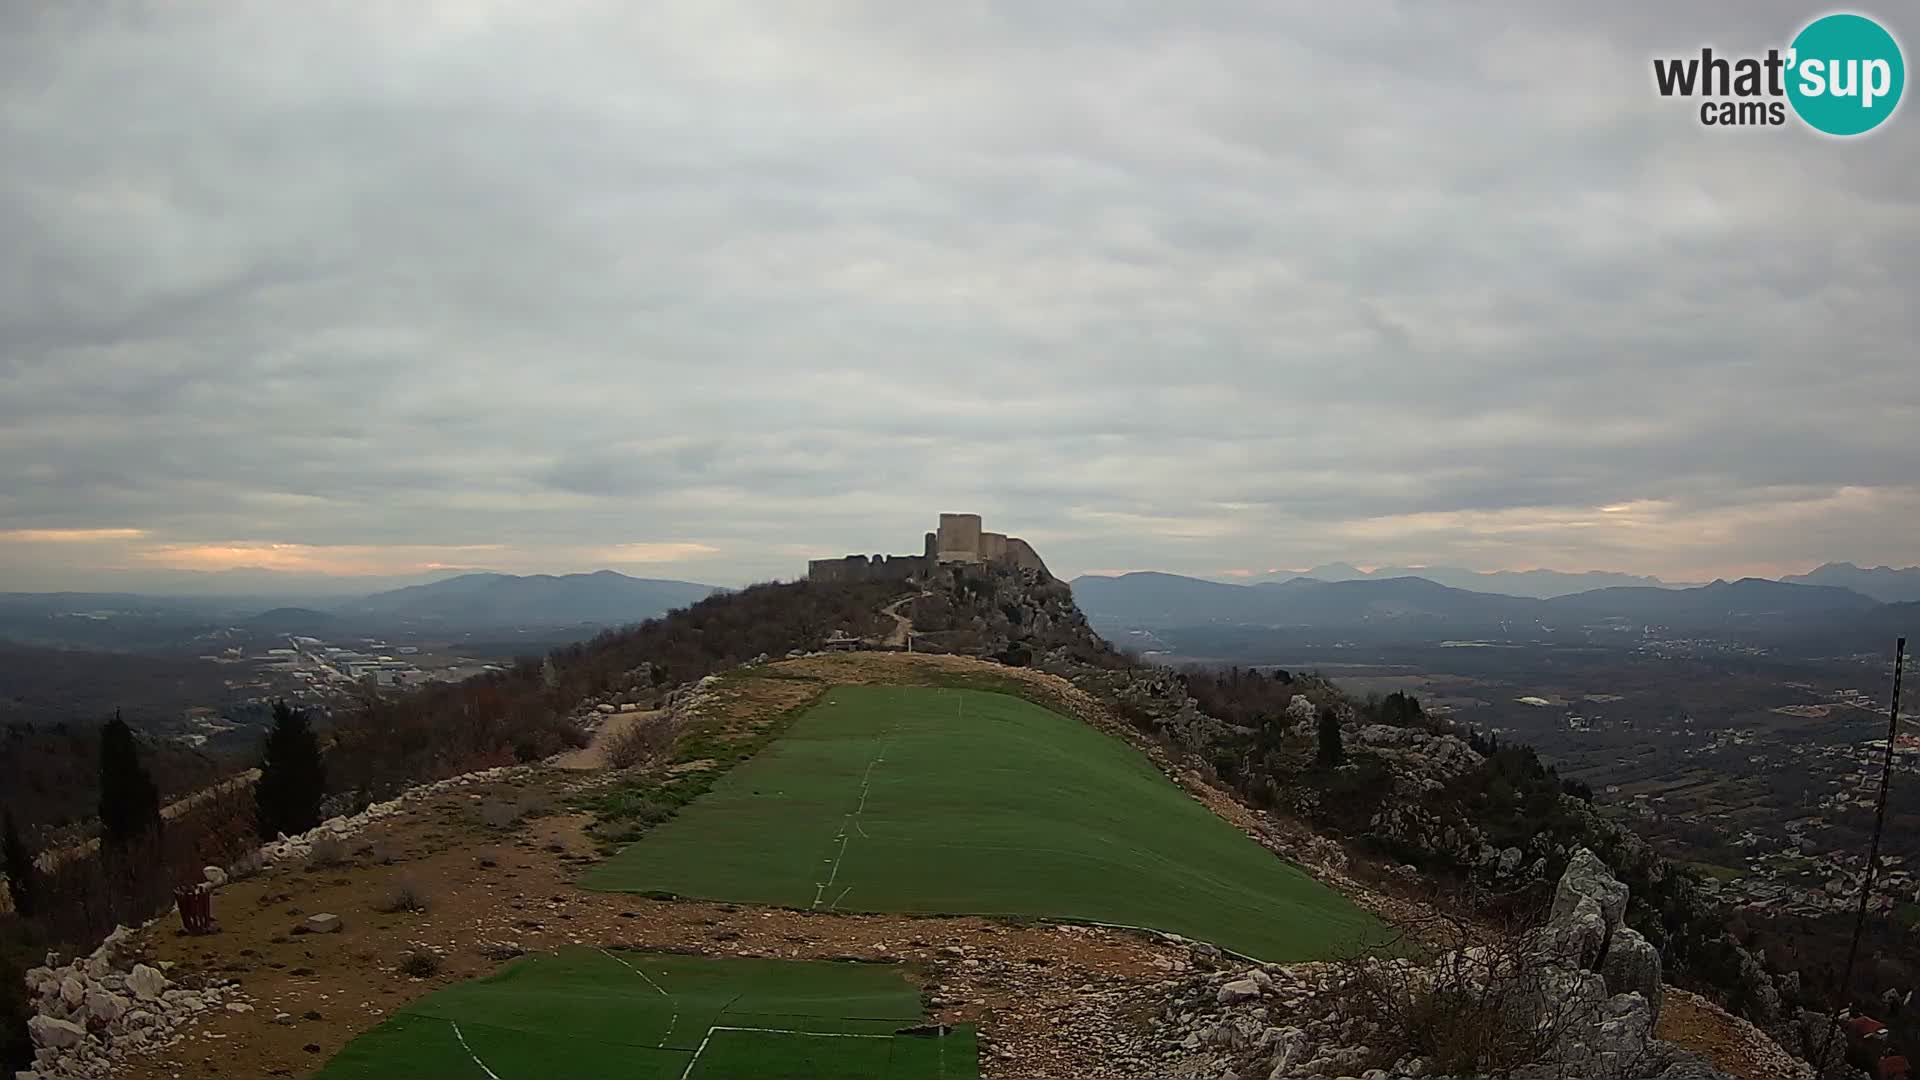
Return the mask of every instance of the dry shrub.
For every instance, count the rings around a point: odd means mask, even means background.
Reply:
[[[651,720],[634,722],[608,740],[605,750],[609,764],[616,769],[626,769],[648,764],[660,758],[671,747],[677,726],[668,718],[657,718]]]
[[[306,864],[309,869],[324,869],[338,866],[346,862],[350,855],[348,844],[343,840],[331,834],[323,834],[312,842]]]
[[[1369,1067],[1388,1068],[1406,1057],[1425,1057],[1433,1074],[1474,1075],[1500,1080],[1528,1067],[1552,1064],[1574,1028],[1599,1022],[1568,996],[1546,959],[1546,943],[1538,927],[1519,920],[1490,929],[1474,927],[1446,916],[1438,916],[1418,934],[1423,940],[1446,942],[1449,949],[1424,962],[1366,957],[1341,962],[1332,997],[1339,1017],[1366,1029],[1365,1044],[1375,1052]]]
[[[417,883],[410,879],[403,878],[394,882],[382,903],[375,909],[386,914],[411,913],[422,913],[428,909],[430,903],[428,895]]]
[[[440,969],[442,962],[438,954],[424,949],[413,949],[403,958],[399,965],[399,970],[406,975],[418,978],[427,978],[437,973]]]

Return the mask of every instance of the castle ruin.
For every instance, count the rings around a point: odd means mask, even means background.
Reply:
[[[984,564],[1034,569],[1044,578],[1051,577],[1043,561],[1029,544],[1019,538],[982,530],[979,514],[941,513],[936,531],[925,532],[923,551],[917,555],[849,555],[841,558],[810,560],[807,579],[818,582],[889,581],[925,577],[940,566],[948,564]]]

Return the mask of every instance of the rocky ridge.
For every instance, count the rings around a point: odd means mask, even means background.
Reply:
[[[1603,1080],[1732,1080],[1728,1075],[1652,1035],[1664,998],[1658,952],[1622,922],[1628,892],[1590,852],[1579,851],[1558,884],[1552,916],[1544,926],[1507,945],[1477,945],[1444,954],[1423,965],[1397,958],[1199,971],[1172,985],[1138,1049],[1170,1074],[1202,1080],[1340,1080],[1451,1080],[1495,1074],[1518,1080],[1554,1080],[1574,1076]],[[1409,1046],[1408,1031],[1385,1021],[1393,1013],[1376,1008],[1382,994],[1406,996],[1399,1004],[1443,1001],[1483,1027],[1511,1026],[1529,1060],[1505,1060],[1467,1073],[1449,1072],[1435,1059],[1449,1048]]]

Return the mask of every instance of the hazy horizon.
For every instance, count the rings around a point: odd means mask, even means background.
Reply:
[[[489,566],[447,567],[407,574],[383,575],[323,575],[271,570],[263,567],[236,567],[215,571],[95,571],[88,575],[58,579],[44,587],[22,588],[0,578],[0,593],[119,593],[212,598],[260,596],[346,598],[436,581],[469,573],[560,576],[596,573],[610,569],[631,577],[688,581],[732,589],[767,580],[795,580],[805,576],[804,562],[787,572],[762,578],[724,580],[679,576],[633,568],[590,567],[507,570]],[[1181,570],[1152,566],[1121,568],[1052,568],[1064,581],[1084,575],[1117,576],[1133,573],[1165,573],[1240,585],[1304,574],[1329,566],[1344,565],[1368,575],[1388,567],[1418,572],[1422,570],[1491,573],[1618,574],[1622,571],[1541,567],[1479,569],[1439,563],[1391,564],[1355,564],[1347,560],[1332,560],[1319,566],[1254,570],[1193,568]],[[1665,586],[1695,586],[1711,582],[1714,577],[1691,580],[1660,578],[1656,575],[1632,575],[1655,578]],[[1791,573],[1808,573],[1818,566],[1808,566]],[[1730,581],[1746,575],[1715,575]]]
[[[1920,309],[1909,297],[1920,225],[1920,122],[1910,105],[1869,137],[1826,139],[1800,126],[1721,132],[1652,90],[1651,57],[1779,46],[1817,10],[1790,3],[1440,6],[1385,2],[1283,9],[1249,1],[1149,7],[731,3],[373,4],[6,5],[0,14],[0,590],[196,580],[191,574],[254,566],[328,583],[483,567],[513,573],[600,570],[719,584],[799,576],[809,557],[916,550],[938,511],[969,511],[1033,544],[1061,576],[1121,566],[1213,577],[1329,562],[1614,571],[1684,582],[1804,572],[1827,561],[1910,566],[1920,521]]]

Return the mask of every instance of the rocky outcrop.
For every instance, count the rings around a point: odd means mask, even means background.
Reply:
[[[1176,985],[1147,1031],[1143,1055],[1160,1060],[1166,1074],[1211,1078],[1437,1080],[1476,1073],[1446,1073],[1441,1063],[1458,1048],[1424,1045],[1397,1020],[1414,1013],[1396,1007],[1424,1000],[1438,1002],[1473,1025],[1512,1031],[1530,1058],[1504,1062],[1513,1080],[1555,1080],[1575,1076],[1600,1080],[1732,1080],[1727,1075],[1652,1035],[1664,995],[1657,950],[1622,922],[1628,892],[1590,852],[1576,852],[1556,891],[1552,918],[1543,928],[1512,941],[1480,945],[1447,953],[1425,964],[1392,959],[1261,967],[1194,974]]]
[[[119,1074],[125,1058],[172,1044],[200,1013],[221,1008],[243,1009],[249,1007],[236,984],[221,983],[196,989],[173,984],[160,969],[136,961],[134,931],[120,926],[90,956],[62,964],[56,954],[48,953],[45,965],[28,970],[24,979],[35,1009],[27,1024],[36,1049],[32,1069],[16,1074],[20,1080],[62,1077],[111,1077]]]

